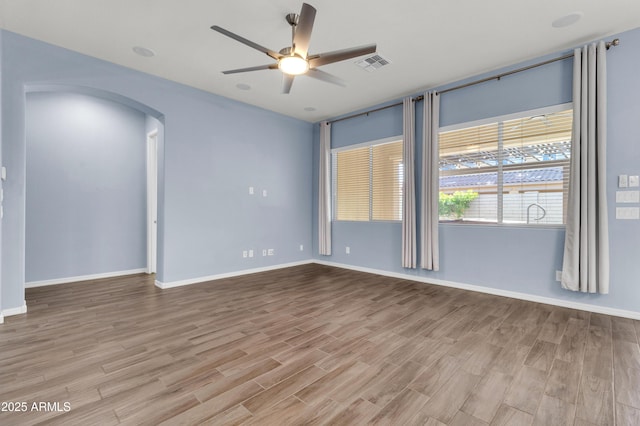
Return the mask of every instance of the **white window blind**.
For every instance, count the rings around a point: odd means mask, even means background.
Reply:
[[[569,106],[533,112],[516,118],[497,118],[495,122],[440,132],[440,210],[441,220],[454,220],[472,222],[527,224],[561,224],[565,222],[568,185],[572,122],[572,111]]]
[[[402,140],[395,140],[391,142],[373,143],[353,148],[334,150],[333,157],[334,219],[341,221],[374,221],[379,220],[400,221],[402,216],[402,189],[403,183]]]

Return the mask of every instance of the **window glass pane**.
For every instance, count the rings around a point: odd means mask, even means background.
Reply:
[[[573,112],[569,110],[538,115],[440,133],[440,220],[459,220],[479,222],[492,222],[526,224],[562,224],[566,215],[572,123]]]
[[[372,146],[372,220],[402,220],[402,187],[403,183],[402,150],[402,141]]]
[[[499,126],[497,122],[485,125],[440,133],[440,220],[461,220],[485,222],[496,222],[498,217],[497,212],[497,196],[498,134]]]
[[[572,109],[563,112],[545,114],[505,121],[503,126],[504,154],[504,223],[539,224],[564,224],[568,186],[572,120]]]
[[[370,163],[369,147],[364,147],[345,151],[337,152],[334,157],[335,161],[334,165],[335,193],[336,208],[335,215],[336,220],[369,221],[369,197],[370,175],[369,171]]]

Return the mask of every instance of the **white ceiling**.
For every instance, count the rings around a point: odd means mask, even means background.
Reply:
[[[289,95],[282,95],[280,71],[269,70],[223,76],[223,70],[271,63],[271,59],[263,54],[211,30],[210,26],[216,24],[275,51],[290,44],[291,31],[284,18],[287,13],[300,11],[301,0],[0,0],[0,27],[20,34],[207,91],[311,122],[336,116],[514,63],[567,49],[591,40],[603,38],[622,31],[640,27],[640,0],[486,0],[352,0],[348,1],[306,0],[318,10],[310,46],[310,53],[318,53],[377,42],[379,53],[393,63],[372,73],[361,70],[352,59],[320,68],[347,81],[346,89],[306,77],[297,77]],[[582,12],[582,19],[568,28],[552,28],[552,21],[573,12]],[[154,50],[157,56],[146,58],[133,54],[132,46],[141,46]],[[235,86],[240,83],[250,85],[252,90],[240,90]]]

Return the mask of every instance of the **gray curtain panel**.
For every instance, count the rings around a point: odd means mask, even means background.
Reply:
[[[318,216],[318,227],[319,255],[331,255],[331,173],[331,162],[330,158],[331,136],[331,124],[325,121],[320,123],[319,183]]]
[[[438,142],[439,126],[439,95],[435,92],[424,94],[423,141],[422,164],[421,201],[421,266],[423,269],[439,271],[439,236],[438,232],[439,212],[439,146]]]
[[[609,292],[609,247],[606,178],[606,142],[607,131],[606,108],[607,104],[606,87],[606,47],[604,41],[575,50],[574,55],[573,90],[573,101],[574,115],[571,160],[571,170],[568,200],[563,267],[561,284],[563,288],[574,291],[605,294]]]
[[[411,97],[408,97],[403,100],[403,154],[404,176],[402,222],[402,266],[405,268],[416,268],[417,255],[416,238],[416,208],[415,185],[415,112],[414,102]]]

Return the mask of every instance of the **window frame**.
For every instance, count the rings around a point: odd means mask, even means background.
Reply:
[[[382,145],[403,141],[403,135],[399,135],[348,145],[340,147],[332,148],[330,152],[331,156],[331,201],[332,203],[331,222],[358,223],[402,223],[401,219],[397,220],[381,219],[373,219],[372,192],[372,177],[373,171],[370,163],[369,174],[369,220],[353,220],[337,219],[337,195],[335,174],[336,168],[336,154],[341,152],[363,148],[372,148],[373,146]]]
[[[570,109],[574,109],[573,101],[565,103],[558,104],[512,113],[475,120],[448,125],[439,128],[437,133],[447,132],[496,123],[519,119],[534,116],[561,112]],[[439,220],[439,225],[464,226],[476,226],[499,227],[515,228],[538,229],[565,229],[566,223],[558,224],[517,223],[491,222],[464,222]],[[440,179],[440,170],[438,170],[438,175]],[[438,192],[440,194],[440,186]]]

